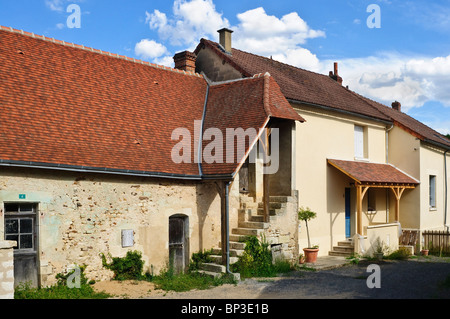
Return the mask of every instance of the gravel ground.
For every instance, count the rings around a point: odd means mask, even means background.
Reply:
[[[225,285],[206,290],[191,291],[182,293],[164,292],[147,287],[143,288],[138,284],[134,284],[134,293],[132,284],[129,288],[128,295],[121,298],[170,299],[224,299],[228,300],[237,299],[444,299],[450,299],[450,286],[442,287],[442,283],[448,278],[450,284],[450,258],[420,258],[415,260],[401,261],[385,261],[377,263],[380,268],[380,288],[368,288],[366,279],[374,273],[366,270],[371,263],[365,261],[355,265],[347,265],[336,269],[316,271],[296,271],[285,277],[249,279],[244,280],[235,285]]]

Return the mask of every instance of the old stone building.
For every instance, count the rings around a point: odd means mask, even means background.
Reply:
[[[181,270],[187,266],[192,253],[213,248],[218,250],[217,265],[209,265],[222,271],[242,249],[238,242],[242,236],[265,233],[279,256],[292,260],[298,256],[295,189],[285,176],[291,176],[292,138],[296,123],[305,121],[291,107],[270,74],[258,74],[248,79],[224,82],[212,82],[202,75],[189,70],[189,54],[180,54],[175,57],[178,69],[172,69],[8,28],[1,27],[0,66],[1,79],[0,88],[1,121],[0,136],[0,237],[14,246],[14,264],[15,284],[29,280],[35,285],[47,286],[55,282],[55,276],[74,265],[86,265],[86,277],[96,280],[110,279],[113,273],[103,267],[100,254],[122,257],[130,250],[141,251],[145,264],[145,269],[157,273],[168,265],[170,256],[174,257],[174,267]],[[279,167],[270,175],[263,172],[269,166],[263,159],[276,145],[282,145]],[[268,144],[277,135],[276,143]]]

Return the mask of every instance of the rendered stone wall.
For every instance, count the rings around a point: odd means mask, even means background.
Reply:
[[[16,243],[11,241],[0,241],[0,299],[14,299],[14,273],[13,252],[13,248]]]
[[[5,202],[29,202],[38,204],[39,256],[41,283],[44,287],[53,284],[57,274],[65,271],[74,264],[87,266],[85,271],[88,279],[105,280],[112,278],[112,272],[103,267],[100,254],[122,257],[130,250],[136,250],[142,252],[145,268],[156,273],[167,266],[169,257],[168,230],[169,217],[175,215],[186,215],[189,220],[189,254],[202,250],[219,247],[220,239],[220,198],[214,185],[190,182],[99,174],[81,174],[68,172],[25,169],[0,168],[0,206]],[[134,235],[134,245],[130,247],[122,247],[121,236],[122,230],[132,230]],[[0,238],[3,238],[4,218],[0,215]]]

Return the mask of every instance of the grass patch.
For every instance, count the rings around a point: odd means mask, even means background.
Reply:
[[[218,286],[225,284],[236,284],[236,282],[232,276],[225,274],[218,277],[214,277],[203,274],[196,271],[191,271],[184,273],[174,274],[173,270],[169,269],[164,271],[159,275],[152,278],[152,282],[155,283],[157,289],[160,289],[166,291],[171,291],[180,292],[189,291],[194,289],[203,290]]]
[[[60,273],[55,277],[58,279],[56,284],[50,287],[40,288],[31,287],[31,283],[24,283],[15,288],[14,298],[17,299],[105,299],[112,296],[104,292],[96,292],[92,286],[93,281],[88,281],[84,274],[85,265],[80,268],[80,284],[79,288],[75,287],[72,288],[67,285],[68,280],[75,271],[74,269],[66,274]]]

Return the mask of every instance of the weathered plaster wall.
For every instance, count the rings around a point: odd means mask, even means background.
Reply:
[[[44,286],[53,283],[55,275],[63,271],[72,264],[87,264],[86,273],[89,279],[102,280],[110,278],[112,273],[102,267],[100,253],[110,254],[114,257],[123,257],[128,250],[137,250],[142,252],[146,270],[151,265],[156,273],[168,265],[168,225],[169,217],[176,214],[181,214],[189,217],[190,253],[219,246],[220,240],[220,198],[214,185],[135,177],[117,176],[98,174],[80,174],[67,172],[25,169],[0,168],[0,202],[31,202],[39,204],[39,253],[41,282]],[[121,232],[124,228],[134,230],[135,243],[133,247],[121,248]],[[0,217],[0,239],[4,236],[4,220],[3,213]],[[26,199],[19,199],[19,194],[26,194]]]
[[[16,242],[0,240],[0,299],[14,299],[14,276],[13,253],[13,248]]]

